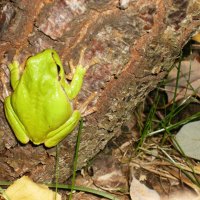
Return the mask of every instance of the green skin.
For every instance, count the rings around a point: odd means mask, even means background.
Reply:
[[[52,147],[56,145],[68,135],[77,125],[81,116],[80,110],[73,110],[71,102],[78,94],[81,88],[86,69],[81,65],[77,66],[72,80],[70,84],[66,83],[63,67],[58,54],[53,49],[48,49],[34,56],[28,58],[25,69],[21,77],[19,71],[19,64],[17,61],[13,61],[9,66],[11,77],[11,85],[14,91],[12,94],[5,99],[5,112],[7,119],[17,138],[21,143],[26,144],[31,140],[34,144],[38,145],[42,143],[47,147]]]

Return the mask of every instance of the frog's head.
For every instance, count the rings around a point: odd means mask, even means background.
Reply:
[[[49,79],[62,79],[63,76],[64,78],[64,72],[62,64],[60,59],[59,56],[55,50],[51,49],[47,49],[42,52],[37,54],[34,56],[30,57],[27,61],[26,65],[27,69],[32,76],[35,76],[35,78],[44,77],[44,74],[47,78],[49,75]]]

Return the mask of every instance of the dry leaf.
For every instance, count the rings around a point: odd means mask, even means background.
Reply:
[[[42,184],[37,184],[32,181],[29,177],[25,176],[23,176],[23,177],[17,180],[10,186],[8,188],[5,192],[4,196],[7,197],[9,197],[9,200],[56,200],[61,200],[61,197],[58,193],[56,199],[55,197],[55,192],[51,191],[46,185]]]
[[[138,181],[133,175],[133,177],[130,187],[130,192],[131,200],[160,200],[160,197],[158,193],[154,190],[150,189],[143,184]]]
[[[180,129],[175,138],[176,140],[176,141],[180,147],[180,148],[184,153],[187,156],[195,159],[200,160],[200,125],[200,121],[194,121],[196,122],[191,122],[185,125]]]
[[[200,88],[200,72],[199,67],[200,69],[200,64],[196,59],[192,61],[182,61],[181,63],[180,72],[180,76],[178,81],[178,85],[176,97],[176,101],[177,101],[191,95],[198,94],[199,96]],[[174,96],[174,93],[176,86],[177,68],[173,68],[170,72],[168,76],[168,82],[165,87],[168,97],[168,101],[171,102]]]
[[[200,200],[200,196],[195,194],[194,192],[188,190],[184,191],[183,190],[179,191],[171,192],[172,193],[166,195],[169,196],[162,199],[166,200]]]
[[[200,33],[195,34],[192,38],[192,40],[193,40],[200,43]]]

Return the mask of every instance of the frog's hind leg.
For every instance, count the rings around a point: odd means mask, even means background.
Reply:
[[[82,117],[88,116],[89,115],[97,111],[97,108],[94,106],[88,109],[88,105],[94,100],[97,95],[97,92],[93,92],[79,107],[78,105],[78,109],[80,112]]]
[[[5,111],[6,117],[15,134],[17,138],[21,143],[25,144],[29,142],[29,139],[26,133],[25,127],[23,125],[15,113],[11,105],[10,98],[10,96],[6,98],[4,103],[5,109]]]
[[[57,129],[49,133],[47,136],[45,143],[44,143],[46,147],[52,147],[56,145],[62,140],[69,134],[74,130],[78,123],[80,119],[81,115],[79,111],[77,110],[75,110],[72,115],[67,121],[67,122]]]

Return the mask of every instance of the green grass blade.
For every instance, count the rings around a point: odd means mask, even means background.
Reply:
[[[172,130],[177,128],[183,125],[188,123],[189,122],[196,120],[200,118],[200,112],[197,113],[189,117],[174,124],[168,126],[164,128],[151,132],[147,135],[147,137],[152,136],[159,133],[163,132],[167,130]]]
[[[156,109],[157,111],[157,106],[159,101],[159,97],[157,92],[156,97],[156,101],[151,108],[149,113],[144,127],[142,131],[141,136],[137,145],[136,150],[137,151],[138,151],[140,147],[141,147],[145,140],[148,135],[149,131],[151,128],[153,119],[155,115]]]
[[[86,192],[92,194],[97,195],[101,197],[106,198],[110,200],[119,200],[118,198],[113,195],[106,192],[90,188],[82,186],[76,186],[74,185],[73,187],[69,185],[62,184],[58,184],[58,187],[61,189],[72,189],[78,191]],[[47,185],[50,187],[54,187],[56,185],[52,184]]]
[[[180,70],[182,58],[182,52],[181,50],[181,54],[179,58],[178,68],[176,69],[178,69],[177,73],[176,82],[174,94],[173,98],[173,102],[172,107],[170,113],[170,115],[168,123],[169,125],[171,121],[172,120],[174,111],[176,98],[178,89],[178,86],[180,74]]]
[[[57,199],[57,197],[58,187],[57,187],[59,176],[59,145],[60,144],[56,145],[56,165],[55,170],[56,176],[56,180],[55,195],[55,200]]]
[[[73,166],[73,170],[72,183],[71,190],[70,194],[69,199],[70,200],[72,199],[73,193],[74,188],[73,188],[75,184],[76,173],[78,160],[78,153],[80,145],[81,131],[82,133],[83,123],[83,119],[81,118],[78,132],[76,146],[74,160]]]

